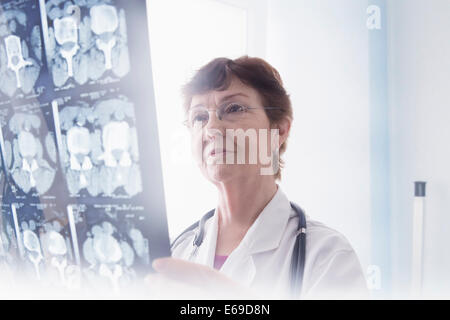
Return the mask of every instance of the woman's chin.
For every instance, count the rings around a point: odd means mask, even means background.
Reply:
[[[207,165],[206,170],[207,177],[210,181],[215,182],[225,182],[239,175],[239,169],[236,165],[226,164],[210,164],[212,165]]]
[[[254,180],[255,176],[259,175],[259,166],[255,165],[248,165],[238,164],[240,165],[232,164],[216,164],[212,165],[208,165],[205,167],[203,172],[207,179],[214,183],[222,183],[232,181],[243,181]]]

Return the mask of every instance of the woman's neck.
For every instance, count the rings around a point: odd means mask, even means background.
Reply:
[[[219,221],[216,254],[227,255],[237,246],[245,235],[247,231],[267,204],[268,204],[275,194],[278,188],[273,177],[267,176],[260,176],[254,179],[246,179],[224,183],[219,185],[219,202],[218,207]]]

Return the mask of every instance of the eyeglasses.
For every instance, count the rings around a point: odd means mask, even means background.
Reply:
[[[252,107],[237,103],[232,102],[220,106],[215,110],[216,116],[219,120],[229,122],[235,122],[239,121],[244,118],[245,114],[250,110],[258,109],[265,110],[280,110],[280,107]],[[208,109],[203,107],[194,107],[188,111],[187,119],[182,123],[189,128],[203,128],[208,122],[210,117],[209,114],[214,111]]]

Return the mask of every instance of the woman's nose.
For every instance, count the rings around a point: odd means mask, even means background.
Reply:
[[[219,119],[216,114],[217,113],[213,111],[209,113],[209,119],[206,125],[205,126],[205,130],[208,136],[210,137],[215,136],[217,135],[217,131],[221,131],[220,132],[223,136],[225,132],[224,122],[220,120]]]

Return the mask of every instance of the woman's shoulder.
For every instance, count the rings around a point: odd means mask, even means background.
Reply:
[[[320,221],[314,220],[307,216],[306,215],[307,223],[307,235],[309,235],[309,238],[314,238],[315,242],[318,241],[326,243],[334,243],[337,248],[347,250],[353,250],[353,249],[348,240],[342,233]]]
[[[331,260],[338,255],[344,254],[353,257],[351,263],[359,262],[354,249],[345,235],[333,228],[323,223],[307,217],[306,221],[306,249],[309,265],[317,267]]]
[[[307,218],[306,255],[305,273],[307,276],[307,280],[305,284],[308,292],[308,296],[312,297],[316,295],[319,296],[338,297],[344,295],[363,298],[367,298],[367,290],[365,278],[358,256],[347,238],[342,233],[327,225],[321,222]]]

